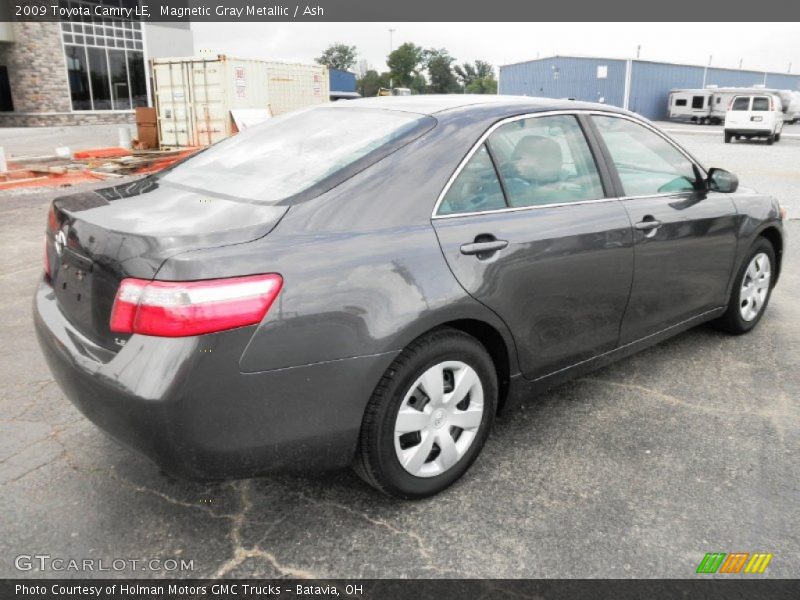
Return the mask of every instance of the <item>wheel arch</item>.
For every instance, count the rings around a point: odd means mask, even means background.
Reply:
[[[772,281],[772,287],[776,284],[780,275],[783,255],[783,236],[777,228],[773,226],[768,226],[759,232],[757,237],[762,237],[768,240],[771,244],[775,253],[776,261],[776,271],[775,276]]]

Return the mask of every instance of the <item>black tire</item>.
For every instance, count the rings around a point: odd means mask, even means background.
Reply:
[[[776,269],[775,251],[771,243],[766,238],[758,237],[740,266],[733,284],[726,312],[712,324],[719,330],[735,335],[747,333],[758,324],[767,308],[771,295]],[[771,276],[769,289],[760,311],[754,319],[747,321],[742,317],[740,309],[740,292],[747,268],[754,257],[760,253],[765,253],[769,259]]]
[[[724,142],[726,143],[730,143],[733,136],[732,135],[732,134],[725,132],[724,137]]]
[[[773,135],[771,135],[767,137],[767,145],[773,145],[776,140],[776,137]]]
[[[496,412],[498,392],[497,374],[491,358],[482,344],[466,333],[450,328],[441,328],[421,337],[405,348],[389,367],[376,388],[367,406],[362,424],[358,449],[353,465],[357,474],[369,484],[386,494],[403,499],[419,499],[439,493],[455,482],[463,475],[478,456],[488,435]],[[395,451],[394,428],[398,412],[408,391],[420,376],[428,369],[442,362],[451,360],[461,361],[471,367],[477,374],[483,389],[484,402],[482,419],[471,444],[455,464],[440,474],[429,477],[414,476],[403,467]]]
[[[781,134],[779,133],[777,134],[775,134],[774,138],[775,142],[779,142],[781,138]]]

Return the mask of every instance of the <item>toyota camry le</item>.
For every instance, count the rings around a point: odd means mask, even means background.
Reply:
[[[369,483],[388,494],[412,500],[440,492],[463,475],[480,453],[496,415],[517,401],[707,321],[734,335],[750,331],[762,317],[781,269],[784,241],[782,209],[775,199],[739,187],[736,176],[719,168],[706,168],[666,134],[633,113],[598,104],[518,97],[460,95],[374,98],[322,106],[272,119],[200,152],[167,171],[134,182],[57,198],[50,208],[46,227],[44,275],[34,298],[34,321],[40,344],[57,383],[83,414],[118,441],[147,455],[170,474],[201,479],[247,477],[275,470],[336,468],[351,465]]]

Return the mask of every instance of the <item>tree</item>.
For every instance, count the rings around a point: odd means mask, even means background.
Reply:
[[[346,70],[351,70],[356,63],[357,55],[357,50],[356,46],[351,46],[341,43],[333,43],[322,54],[322,55],[314,60],[318,63],[324,65],[331,69]]]
[[[452,93],[460,91],[459,85],[451,66],[456,59],[449,55],[447,49],[429,49],[424,52],[423,57],[428,71],[429,79],[429,91],[432,93]]]
[[[420,66],[423,61],[423,49],[407,41],[388,55],[387,62],[390,72],[392,83],[395,87],[411,87],[416,78],[419,74]]]
[[[370,68],[363,77],[357,80],[357,88],[360,94],[365,97],[372,96],[377,96],[380,87],[389,88],[390,73],[386,72],[380,74],[376,71]]]
[[[474,64],[466,63],[460,66],[455,66],[454,70],[464,89],[467,93],[484,94],[497,94],[497,82],[495,78],[493,66],[487,62],[476,60]]]

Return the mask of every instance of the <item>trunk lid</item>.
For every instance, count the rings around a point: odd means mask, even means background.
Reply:
[[[46,248],[51,280],[59,307],[67,319],[83,334],[100,346],[115,351],[122,347],[129,336],[112,333],[109,328],[110,314],[120,281],[127,276],[151,280],[167,258],[190,250],[244,243],[264,236],[274,228],[288,209],[284,206],[273,206],[201,192],[150,178],[133,183],[61,197],[52,201],[56,227],[48,232]]]

